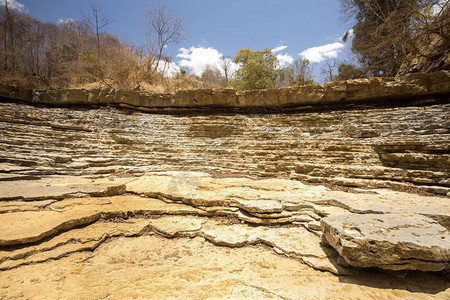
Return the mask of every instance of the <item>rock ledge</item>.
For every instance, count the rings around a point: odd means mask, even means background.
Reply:
[[[130,90],[105,88],[83,89],[78,88],[55,90],[34,90],[0,84],[0,98],[12,99],[30,103],[57,106],[81,105],[85,106],[104,105],[113,105],[147,111],[162,112],[222,109],[228,111],[245,111],[251,113],[291,111],[300,110],[310,110],[351,107],[355,105],[368,105],[385,104],[403,102],[432,102],[447,97],[450,93],[450,71],[440,71],[430,74],[421,73],[411,74],[396,78],[382,78],[358,79],[315,85],[296,87],[286,87],[273,89],[238,91],[229,88],[216,89],[183,90],[173,94],[159,94]],[[255,108],[265,108],[264,110]]]

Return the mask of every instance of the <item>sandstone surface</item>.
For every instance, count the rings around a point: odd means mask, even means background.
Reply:
[[[406,278],[396,278],[380,272],[363,272],[355,277],[337,277],[327,272],[320,272],[292,259],[278,254],[263,247],[251,246],[238,248],[218,247],[199,237],[169,239],[156,235],[135,237],[118,237],[100,245],[94,252],[86,251],[76,253],[40,264],[32,264],[2,272],[0,296],[6,298],[100,298],[118,299],[129,298],[156,298],[179,299],[189,298],[204,299],[338,299],[444,299],[448,298],[448,285],[443,278],[433,274],[427,275],[416,273]]]
[[[449,217],[448,198],[415,195],[378,189],[357,193],[334,191],[322,186],[309,185],[293,180],[278,179],[214,178],[203,172],[172,172],[118,179],[57,176],[28,181],[29,189],[16,189],[13,201],[9,195],[0,200],[0,284],[3,298],[26,297],[112,297],[153,297],[149,291],[170,297],[207,297],[231,298],[240,295],[250,298],[374,298],[411,297],[420,290],[420,297],[447,298],[450,291],[444,270],[450,265],[449,231],[430,218],[437,214],[442,221]],[[412,216],[404,202],[395,200],[408,197],[427,204],[427,209],[419,210]],[[421,270],[435,273],[412,271],[406,278],[396,277],[365,267],[374,267],[390,270]],[[78,194],[69,193],[76,185]],[[153,281],[143,280],[150,275]]]

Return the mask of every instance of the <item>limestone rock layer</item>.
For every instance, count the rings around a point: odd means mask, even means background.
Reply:
[[[151,95],[135,91],[102,89],[32,90],[0,86],[0,299],[32,298],[47,299],[147,298],[254,299],[450,299],[450,237],[450,103],[450,72],[443,71],[432,74],[412,74],[402,78],[366,79],[295,88],[237,92],[231,89],[183,91],[173,95]]]
[[[290,114],[259,114],[171,115],[152,114],[111,108],[78,109],[35,107],[13,103],[0,103],[0,180],[35,178],[44,175],[57,174],[61,175],[126,174],[137,175],[153,171],[181,170],[186,171],[204,171],[222,176],[239,176],[289,178],[309,182],[355,187],[413,189],[445,195],[450,191],[449,171],[450,167],[450,104],[437,104],[429,106],[390,107],[359,110],[347,110]]]
[[[393,78],[382,78],[358,79],[327,83],[323,85],[312,85],[296,87],[286,87],[275,89],[239,91],[230,88],[218,89],[181,90],[173,94],[163,94],[147,93],[138,89],[132,90],[101,88],[84,89],[79,88],[56,90],[34,90],[0,84],[0,97],[18,100],[31,103],[58,106],[85,105],[113,105],[155,112],[206,111],[213,109],[225,109],[226,111],[259,112],[266,110],[285,111],[307,110],[312,108],[319,109],[326,107],[341,108],[357,105],[370,105],[387,103],[422,102],[432,102],[450,95],[450,71],[443,70],[432,74],[419,73]]]

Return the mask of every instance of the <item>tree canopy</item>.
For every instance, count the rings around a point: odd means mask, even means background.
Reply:
[[[369,75],[378,76],[391,76],[395,75],[406,58],[411,54],[425,55],[420,50],[420,44],[439,36],[449,42],[448,29],[449,25],[448,10],[448,1],[436,0],[340,0],[342,13],[348,20],[355,19],[354,38],[352,42],[352,51],[358,55],[360,62],[369,70]]]
[[[343,63],[338,66],[338,74],[335,78],[337,81],[353,79],[366,77],[364,72],[362,69],[350,64]]]
[[[242,49],[238,50],[236,55],[233,60],[236,63],[241,67],[237,71],[235,77],[232,81],[232,85],[237,89],[261,89],[270,88],[274,86],[279,76],[279,72],[277,69],[277,58],[268,47],[261,51],[254,51],[251,49]]]

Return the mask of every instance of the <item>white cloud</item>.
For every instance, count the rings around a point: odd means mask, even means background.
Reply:
[[[206,67],[209,65],[217,67],[221,72],[220,63],[223,56],[217,49],[210,47],[207,48],[203,47],[195,47],[193,46],[188,49],[184,48],[180,48],[177,57],[182,59],[177,63],[180,67],[189,69],[194,75],[200,76]],[[232,66],[232,70],[235,71],[238,66],[234,62],[230,62]]]
[[[19,11],[24,11],[24,5],[16,0],[7,0],[8,8]],[[1,0],[0,6],[5,6],[4,0],[2,2]]]
[[[284,67],[285,66],[293,63],[294,62],[294,58],[290,55],[286,53],[284,54],[280,54],[276,55],[280,67]],[[274,53],[282,51],[288,48],[289,47],[285,45],[281,45],[277,47],[273,49],[272,48],[272,53]]]
[[[448,0],[441,0],[436,3],[436,4],[432,6],[432,15],[435,16],[439,15],[443,10],[446,5],[448,5]]]
[[[289,46],[282,45],[277,47],[273,49],[272,48],[272,53],[275,53],[283,50],[287,48]]]
[[[287,54],[280,54],[276,56],[281,67],[283,67],[287,65],[292,64],[294,62],[294,58],[291,55]]]
[[[219,51],[215,49],[210,47],[206,48],[202,47],[195,47],[193,46],[188,49],[184,48],[179,49],[180,53],[176,56],[182,59],[177,63],[182,67],[190,69],[195,75],[200,76],[203,71],[207,65],[211,65],[215,66],[219,61],[222,55]]]
[[[333,43],[332,43],[321,46],[309,48],[300,53],[299,55],[306,59],[307,59],[311,62],[321,62],[327,59],[328,58],[336,58],[341,50],[346,47],[344,43],[340,42],[335,42]]]
[[[168,62],[163,60],[162,62],[161,60],[158,66],[158,71],[164,73],[164,76],[169,77],[174,77],[180,72],[180,68],[176,63],[172,62]]]
[[[68,19],[60,19],[58,20],[58,24],[63,25],[72,24],[76,22],[75,20],[71,18],[66,18]]]

